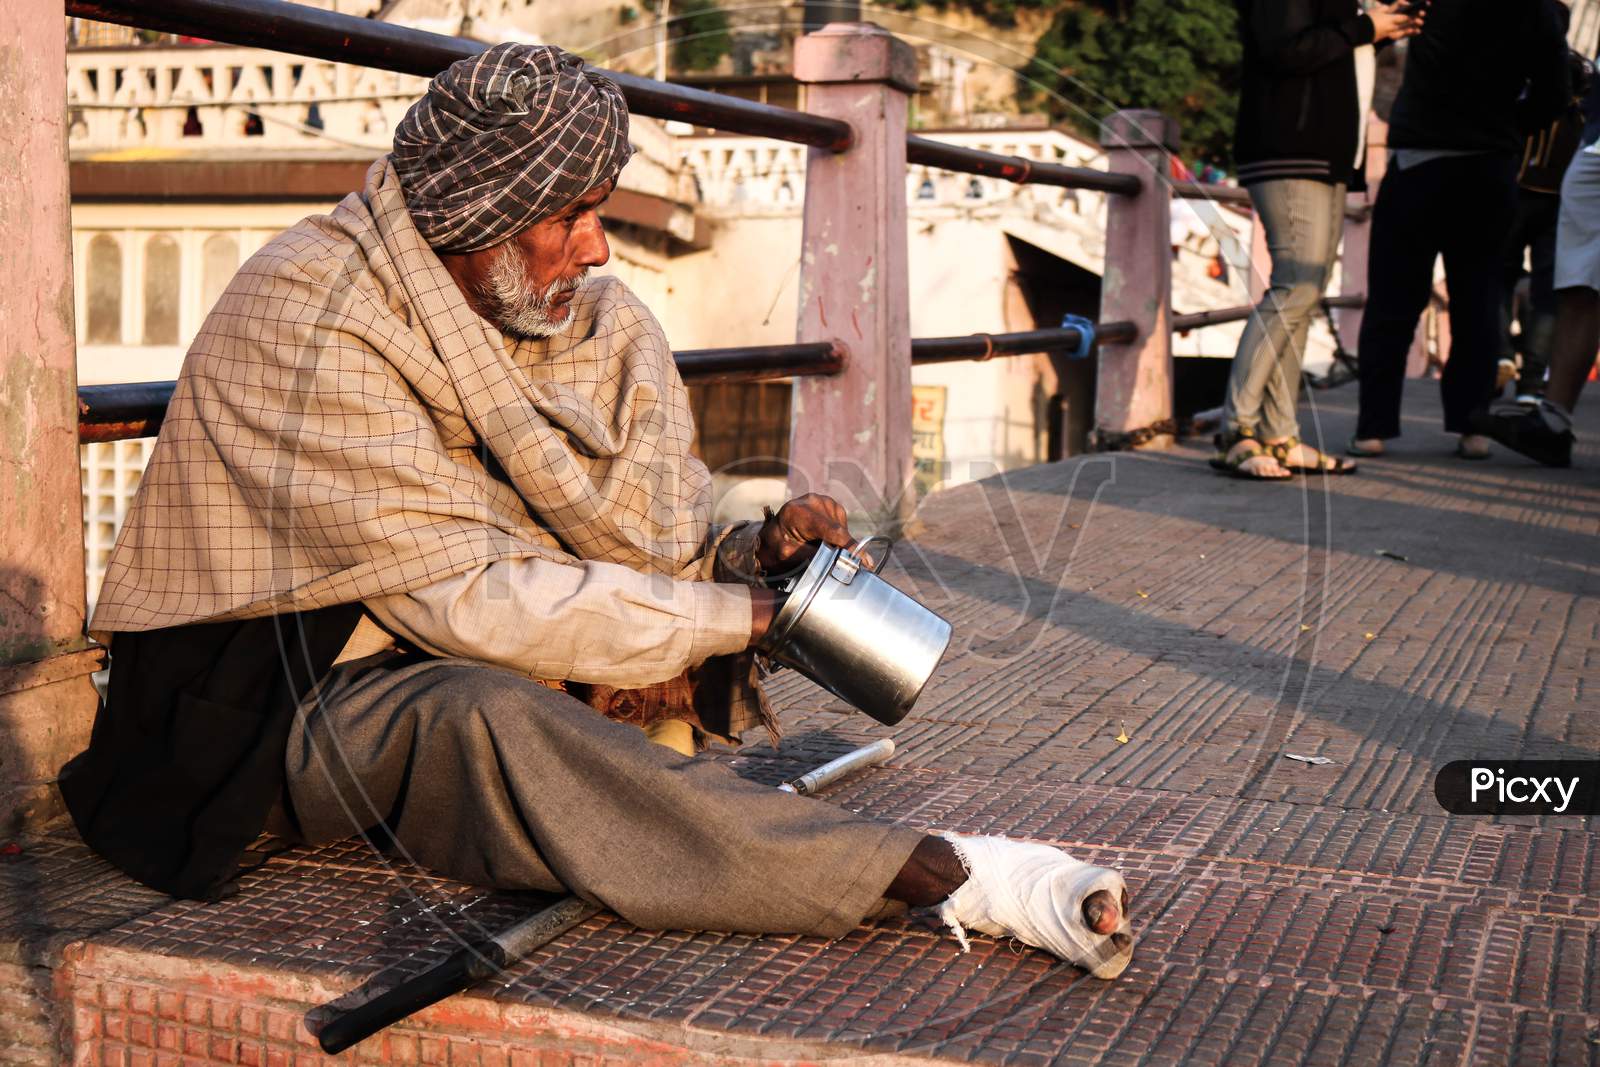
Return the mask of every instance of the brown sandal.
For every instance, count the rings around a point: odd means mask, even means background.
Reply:
[[[1282,466],[1293,474],[1312,474],[1347,475],[1357,473],[1358,465],[1343,458],[1329,455],[1314,447],[1306,444],[1296,437],[1290,437],[1283,441],[1266,445],[1266,451]],[[1288,459],[1297,447],[1302,447],[1310,452],[1315,458],[1313,465],[1292,464]]]
[[[1275,474],[1254,473],[1243,466],[1253,459],[1264,457],[1276,460],[1260,443],[1252,430],[1241,428],[1225,434],[1219,433],[1213,439],[1219,451],[1209,462],[1212,468],[1236,478],[1257,481],[1284,481],[1292,477],[1291,473]],[[1245,441],[1253,446],[1252,450],[1239,455],[1234,455],[1234,450]]]

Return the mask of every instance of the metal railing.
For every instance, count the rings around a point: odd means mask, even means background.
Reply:
[[[157,6],[142,0],[65,0],[67,15],[420,76],[433,76],[457,60],[485,51],[487,44],[278,0],[165,0]],[[676,120],[725,131],[784,140],[838,153],[852,148],[856,136],[849,122],[608,70],[603,73],[618,84],[632,112],[664,120]],[[1015,182],[1093,190],[1124,197],[1139,196],[1147,182],[1140,174],[1069,166],[952,145],[910,134],[906,139],[906,163]],[[695,350],[674,354],[685,381],[748,381],[837,374],[847,365],[848,353],[839,341]],[[80,441],[111,441],[156,433],[174,384],[169,382],[80,388]],[[917,365],[1080,348],[1081,337],[1076,328],[1065,328],[912,340],[910,362]],[[1173,196],[1248,205],[1247,190],[1190,181],[1165,182]],[[1254,308],[1243,306],[1172,316],[1171,329],[1180,332],[1247,318]],[[1097,325],[1094,340],[1132,344],[1140,328],[1130,321]],[[1336,298],[1327,306],[1359,307],[1359,298]]]
[[[848,349],[840,342],[683,350],[673,354],[680,375],[686,383],[747,382],[839,373],[849,361]],[[176,386],[175,380],[86,386],[78,387],[79,443],[99,443],[152,436],[158,433]],[[912,340],[912,362],[917,365],[1027,354],[1080,347],[1084,335],[1074,327],[1019,332]],[[1130,323],[1114,323],[1095,328],[1096,338],[1130,341],[1135,331]]]
[[[1170,184],[1173,197],[1177,199],[1194,199],[1241,205],[1249,208],[1251,201],[1248,190],[1240,187],[1194,181],[1174,180]]]
[[[277,0],[171,0],[152,6],[140,0],[66,0],[66,13],[71,16],[422,76],[432,76],[452,63],[488,48],[487,44]],[[678,120],[726,131],[789,141],[836,152],[851,148],[855,136],[848,122],[605,69],[604,74],[620,86],[631,112],[665,120]],[[1137,175],[1112,173],[987,152],[908,135],[907,163],[1012,181],[1138,195],[1144,184]],[[681,376],[689,382],[752,381],[839,373],[849,356],[838,342],[693,350],[674,354]],[[82,387],[79,391],[81,442],[100,442],[146,436],[158,431],[174,382]],[[1080,341],[1077,329],[1062,329],[913,340],[913,364],[989,358],[1077,347]],[[1105,339],[1132,338],[1132,324],[1119,323],[1097,332]]]
[[[430,77],[457,61],[489,48],[487,43],[424,31],[279,0],[165,0],[157,6],[144,0],[66,0],[67,15],[203,38],[216,41]],[[610,70],[602,71],[620,86],[631,112],[660,119],[682,121],[715,129],[800,143],[837,152],[851,148],[854,133],[848,122]],[[1143,185],[1138,176],[1112,174],[952,146],[913,135],[907,135],[907,162],[1002,179],[1135,195]]]
[[[1174,332],[1185,333],[1195,329],[1245,320],[1255,313],[1257,305],[1247,304],[1199,312],[1172,315],[1171,326]],[[1364,296],[1357,294],[1326,297],[1320,302],[1324,310],[1361,308],[1365,303]]]
[[[456,61],[488,49],[489,43],[444,35],[279,0],[163,0],[158,5],[141,0],[66,0],[67,15],[205,38],[216,42],[259,48],[431,78]],[[748,134],[787,140],[840,152],[850,147],[852,135],[849,123],[608,70],[603,73],[618,84],[632,112],[666,120],[682,120]]]
[[[1137,175],[1109,172],[1037,161],[957,146],[909,134],[907,141],[907,164],[931,166],[946,170],[997,178],[1020,184],[1028,183],[1094,190],[1123,195],[1137,195],[1144,185]]]
[[[1238,305],[1229,307],[1199,312],[1174,314],[1171,319],[1171,327],[1174,332],[1185,333],[1198,328],[1235,322],[1249,318],[1255,311],[1255,305]]]
[[[1169,183],[1174,199],[1204,200],[1237,205],[1253,211],[1253,203],[1247,188],[1194,181],[1173,180]],[[1364,220],[1370,216],[1371,208],[1369,204],[1352,205],[1347,203],[1345,210],[1345,218],[1353,220]]]
[[[1082,333],[1074,326],[1007,333],[981,333],[950,337],[916,339],[912,341],[911,362],[916,365],[963,361],[981,361],[1000,356],[1010,356],[1079,348],[1084,340]],[[1127,342],[1134,339],[1137,331],[1131,322],[1097,324],[1091,341]]]
[[[673,356],[681,377],[687,382],[760,381],[800,376],[836,374],[845,367],[849,355],[843,344],[822,342],[766,346],[749,346],[678,351]],[[147,382],[78,387],[80,443],[95,443],[151,436],[158,432],[177,383],[173,381]]]

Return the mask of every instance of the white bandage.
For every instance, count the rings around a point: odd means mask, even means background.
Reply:
[[[968,880],[938,907],[938,914],[967,951],[967,928],[995,936],[1011,936],[1089,970],[1096,978],[1117,978],[1131,961],[1133,941],[1128,917],[1122,912],[1116,931],[1106,936],[1090,930],[1082,910],[1085,900],[1096,891],[1108,890],[1121,911],[1126,883],[1117,871],[1080,862],[1051,846],[989,836],[974,837],[945,833],[941,836],[952,845],[969,875]]]

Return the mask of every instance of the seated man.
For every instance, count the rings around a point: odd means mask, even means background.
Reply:
[[[190,349],[155,452],[109,566],[92,629],[113,635],[111,684],[88,750],[63,769],[62,790],[84,839],[135,878],[178,896],[220,896],[264,827],[313,844],[364,832],[419,863],[461,879],[500,887],[572,892],[644,927],[842,935],[888,900],[937,908],[952,930],[1012,935],[1111,978],[1126,966],[1133,948],[1122,877],[1039,844],[917,832],[744,781],[724,766],[651,743],[639,728],[732,739],[757,722],[776,728],[751,669],[778,602],[759,573],[803,560],[814,542],[848,543],[842,508],[819,496],[792,501],[764,523],[709,529],[710,476],[690,452],[692,420],[668,345],[651,313],[616,278],[588,276],[609,257],[597,212],[629,156],[627,112],[617,87],[556,48],[503,44],[437,76],[397,130],[393,153],[373,164],[362,191],[277,236],[241,267]]]

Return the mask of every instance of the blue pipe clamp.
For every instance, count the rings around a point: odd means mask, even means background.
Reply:
[[[1062,328],[1070,328],[1078,330],[1079,338],[1077,347],[1066,352],[1067,359],[1080,360],[1088,357],[1094,345],[1096,336],[1094,322],[1082,316],[1067,313],[1063,318],[1061,324]]]

